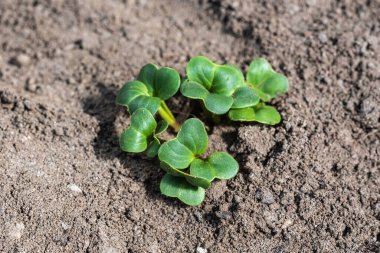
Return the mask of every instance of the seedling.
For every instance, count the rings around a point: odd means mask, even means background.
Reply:
[[[139,108],[146,108],[154,115],[157,111],[164,120],[177,131],[178,131],[180,127],[169,108],[164,101],[170,98],[178,91],[180,84],[180,77],[177,71],[168,67],[159,68],[153,64],[146,64],[141,70],[136,80],[126,83],[119,92],[116,99],[116,102],[121,105],[126,106],[131,114]]]
[[[161,162],[161,166],[167,173],[160,184],[161,191],[164,195],[177,198],[189,205],[198,205],[203,201],[205,192],[204,189],[208,188],[214,179],[229,179],[233,177],[237,174],[239,166],[235,159],[227,153],[223,152],[216,152],[205,158],[201,158],[208,146],[208,136],[202,122],[196,118],[192,118],[185,121],[178,133],[177,137],[161,145],[158,152],[158,156]]]
[[[158,124],[149,110],[145,108],[139,108],[132,114],[130,126],[121,134],[120,139],[120,145],[122,150],[128,152],[139,153],[147,150],[147,156],[152,157],[156,156],[161,143],[158,136],[166,130],[168,126],[167,122],[163,121],[159,122]]]
[[[167,196],[176,198],[188,205],[198,205],[204,200],[206,191],[215,179],[230,179],[237,174],[239,166],[235,159],[226,152],[215,152],[206,157],[204,156],[208,146],[208,136],[204,125],[199,119],[193,118],[186,120],[181,127],[167,106],[165,102],[177,92],[180,86],[180,77],[176,70],[169,68],[160,68],[152,64],[147,64],[141,70],[136,80],[126,83],[119,92],[116,99],[117,103],[127,107],[131,115],[131,122],[129,126],[120,136],[120,145],[123,151],[136,153],[145,152],[148,157],[154,157],[158,155],[160,166],[166,173],[160,183],[161,193]],[[187,76],[181,85],[181,93],[186,97],[200,100],[204,109],[214,119],[223,114],[227,113],[229,118],[234,121],[254,121],[273,125],[281,122],[281,116],[274,107],[264,104],[280,94],[288,91],[288,82],[285,76],[275,72],[265,59],[257,59],[251,62],[245,81],[242,71],[233,65],[219,65],[202,56],[198,56],[191,59],[186,68]],[[158,137],[167,129],[169,124],[178,133],[174,139],[164,142]],[[163,120],[158,123],[155,118],[156,111]]]

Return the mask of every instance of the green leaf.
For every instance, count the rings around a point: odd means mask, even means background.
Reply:
[[[151,158],[157,156],[158,152],[159,149],[161,144],[160,143],[159,139],[155,137],[153,137],[152,141],[150,141],[146,151],[146,155]]]
[[[152,64],[146,64],[140,71],[138,76],[137,79],[138,80],[145,84],[147,86],[148,90],[150,96],[153,96],[154,86],[156,71],[157,73],[158,68],[156,65]]]
[[[282,74],[274,73],[274,74],[264,81],[260,88],[264,93],[268,94],[271,98],[275,98],[278,94],[287,92],[289,86],[287,78],[283,75]]]
[[[184,169],[188,167],[191,162],[195,159],[194,155],[190,149],[176,139],[174,139],[167,142],[163,143],[159,149],[158,154],[158,156],[160,160],[169,164],[173,167],[180,169]]]
[[[161,134],[162,133],[166,131],[169,125],[167,122],[168,121],[162,120],[159,122],[158,122],[155,132],[155,134],[156,136]]]
[[[288,86],[289,86],[287,78],[283,75],[275,72],[272,68],[270,64],[263,58],[259,58],[252,61],[249,67],[247,74],[247,82],[264,93],[267,97],[263,95],[258,93],[258,94],[262,99],[263,101],[267,101],[272,98],[275,98],[278,94],[283,93],[288,91]]]
[[[281,116],[275,108],[271,106],[263,105],[257,105],[259,106],[245,108],[241,109],[236,109],[230,110],[229,114],[228,115],[231,120],[236,121],[254,121],[266,124],[273,125],[278,124],[281,120]]]
[[[244,108],[257,105],[259,103],[260,99],[259,95],[251,88],[246,86],[244,86],[237,89],[236,89],[233,95],[233,103],[231,107],[232,109],[243,108]]]
[[[165,67],[161,68],[156,72],[154,86],[154,95],[162,99],[162,100],[166,100],[173,96],[178,90],[180,86],[180,77],[177,71],[171,68],[170,68]]]
[[[210,60],[206,57],[202,56],[198,56],[192,58],[187,65],[186,69],[186,73],[189,80],[196,82],[202,85],[207,89],[210,89],[211,87],[214,76],[214,73],[216,65]]]
[[[194,159],[196,155],[202,154],[206,151],[208,144],[208,137],[206,131],[202,122],[198,119],[193,118],[185,121],[180,130],[176,138],[169,141],[161,145],[158,154],[160,161],[162,161],[177,169],[183,169],[187,168]]]
[[[231,107],[233,103],[233,98],[229,96],[219,94],[211,93],[204,99],[204,104],[208,111],[209,111],[215,114],[220,115],[226,113]]]
[[[181,92],[184,96],[195,99],[200,99],[204,102],[206,109],[215,114],[224,114],[230,109],[233,102],[232,95],[236,89],[244,84],[244,77],[241,70],[231,65],[219,65],[214,63],[205,57],[203,56],[192,57],[186,68],[188,80],[182,83],[181,88]]]
[[[161,100],[159,98],[151,97],[148,90],[147,86],[143,83],[139,81],[133,81],[126,83],[118,93],[116,99],[116,103],[127,107],[130,113],[133,114],[137,109],[141,108],[145,108],[149,110],[152,114],[156,113],[160,105]]]
[[[198,186],[203,188],[206,189],[210,187],[210,181],[205,178],[200,177],[186,173],[180,170],[176,169],[172,167],[168,164],[164,162],[161,162],[160,164],[162,169],[172,176],[180,177],[184,177],[189,183],[195,186]]]
[[[185,178],[177,177],[173,176],[169,174],[165,174],[160,183],[160,190],[162,194],[169,197],[173,197],[177,198],[184,203],[191,206],[196,206],[202,203],[204,199],[205,195],[205,189],[201,187],[194,186],[187,182]]]
[[[199,119],[193,118],[186,120],[183,124],[177,136],[178,141],[184,144],[194,155],[198,155],[202,154],[207,150],[208,144],[208,136],[203,123]]]
[[[148,143],[147,138],[152,135],[157,125],[156,121],[150,112],[146,109],[140,108],[133,113],[131,117],[131,123],[128,129],[123,132],[120,137],[120,146],[123,151],[132,152],[140,152],[144,151],[147,147]]]
[[[199,177],[204,178],[212,182],[215,178],[222,179],[229,179],[233,177],[237,174],[239,167],[238,163],[232,156],[225,152],[216,152],[211,155],[205,160],[198,159],[194,160],[191,164],[190,170],[190,174]]]
[[[247,74],[247,82],[257,87],[259,86],[266,80],[274,73],[271,66],[267,60],[263,58],[257,58],[259,59],[255,59],[250,63],[249,68]]]

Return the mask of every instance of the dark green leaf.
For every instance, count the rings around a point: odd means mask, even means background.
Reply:
[[[224,152],[216,152],[211,155],[205,160],[198,159],[194,160],[191,164],[190,170],[190,174],[199,177],[204,178],[212,182],[215,178],[222,179],[229,179],[235,176],[238,172],[239,166],[235,159],[230,155]]]
[[[210,181],[204,178],[193,175],[191,175],[180,170],[176,169],[172,167],[166,163],[165,162],[161,162],[160,164],[162,169],[172,176],[183,177],[191,184],[195,186],[198,186],[206,189],[210,187]]]
[[[233,104],[233,98],[229,96],[219,94],[211,93],[204,99],[204,104],[208,111],[209,111],[215,114],[220,115],[226,113],[230,109],[232,104]]]
[[[143,83],[147,86],[149,93],[150,96],[153,96],[154,86],[156,71],[157,73],[158,68],[156,65],[152,64],[146,64],[140,71],[139,76],[138,74],[137,80],[141,81]]]
[[[157,136],[166,131],[169,125],[166,121],[163,120],[159,122],[158,123],[155,131],[155,135],[157,135]]]
[[[216,65],[213,79],[211,88],[209,89],[211,93],[221,94],[222,95],[231,96],[235,90],[236,88],[240,87],[243,83],[244,79],[243,75],[240,70],[239,71],[236,67],[229,65]]]
[[[169,141],[162,144],[158,152],[158,156],[160,160],[161,161],[165,162],[173,167],[180,169],[184,169],[188,167],[193,160],[195,159],[194,155],[190,149],[188,148],[177,139],[174,139]]]
[[[146,152],[147,156],[151,158],[157,156],[159,148],[160,148],[160,141],[155,137],[153,137],[148,146]]]
[[[195,99],[202,99],[206,98],[209,93],[209,92],[205,87],[198,83],[193,81],[192,81],[187,80],[183,82],[181,86],[181,92],[184,96]]]
[[[183,124],[177,136],[178,141],[185,145],[194,155],[198,155],[203,154],[206,150],[208,146],[208,136],[203,123],[199,119],[193,118],[186,120]],[[175,166],[173,166],[177,168],[179,167]]]
[[[214,68],[216,65],[206,57],[202,56],[196,56],[191,59],[188,64],[186,68],[186,72],[189,80],[196,82],[203,85],[206,89],[210,89],[211,87],[214,76]]]
[[[156,73],[155,78],[154,93],[155,95],[163,100],[166,100],[173,96],[178,91],[180,84],[180,77],[177,71],[171,68],[164,67],[159,69]]]
[[[169,197],[173,197],[177,198],[187,205],[194,206],[201,204],[204,199],[205,195],[205,189],[201,187],[194,186],[187,182],[185,178],[177,177],[173,176],[167,173],[162,179],[160,183],[160,190],[162,194]]]

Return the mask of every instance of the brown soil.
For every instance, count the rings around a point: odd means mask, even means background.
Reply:
[[[74,0],[32,1],[0,0],[0,252],[207,252],[380,252],[380,244],[380,1],[285,0],[281,1],[149,0],[78,1]],[[121,153],[116,137],[128,123],[128,114],[114,104],[115,94],[125,81],[134,78],[140,67],[149,62],[177,68],[182,74],[188,58],[199,54],[206,55],[219,62],[233,63],[245,68],[253,57],[264,56],[280,71],[290,77],[291,92],[273,101],[283,115],[283,122],[275,127],[252,124],[223,124],[210,129],[211,150],[229,150],[239,161],[241,169],[236,179],[217,183],[208,191],[205,202],[199,207],[187,207],[179,202],[161,196],[158,186],[162,174],[156,161]],[[188,105],[177,98],[170,104],[179,117]]]

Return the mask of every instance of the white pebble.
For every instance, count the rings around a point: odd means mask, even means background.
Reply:
[[[205,249],[201,247],[197,247],[196,252],[197,253],[207,253],[208,252],[207,249]]]
[[[67,184],[67,188],[74,192],[79,193],[83,192],[82,191],[76,184],[72,183],[68,185]]]
[[[10,228],[9,232],[9,236],[16,239],[20,239],[22,236],[23,232],[25,228],[24,224],[22,222],[18,222],[16,223]]]

